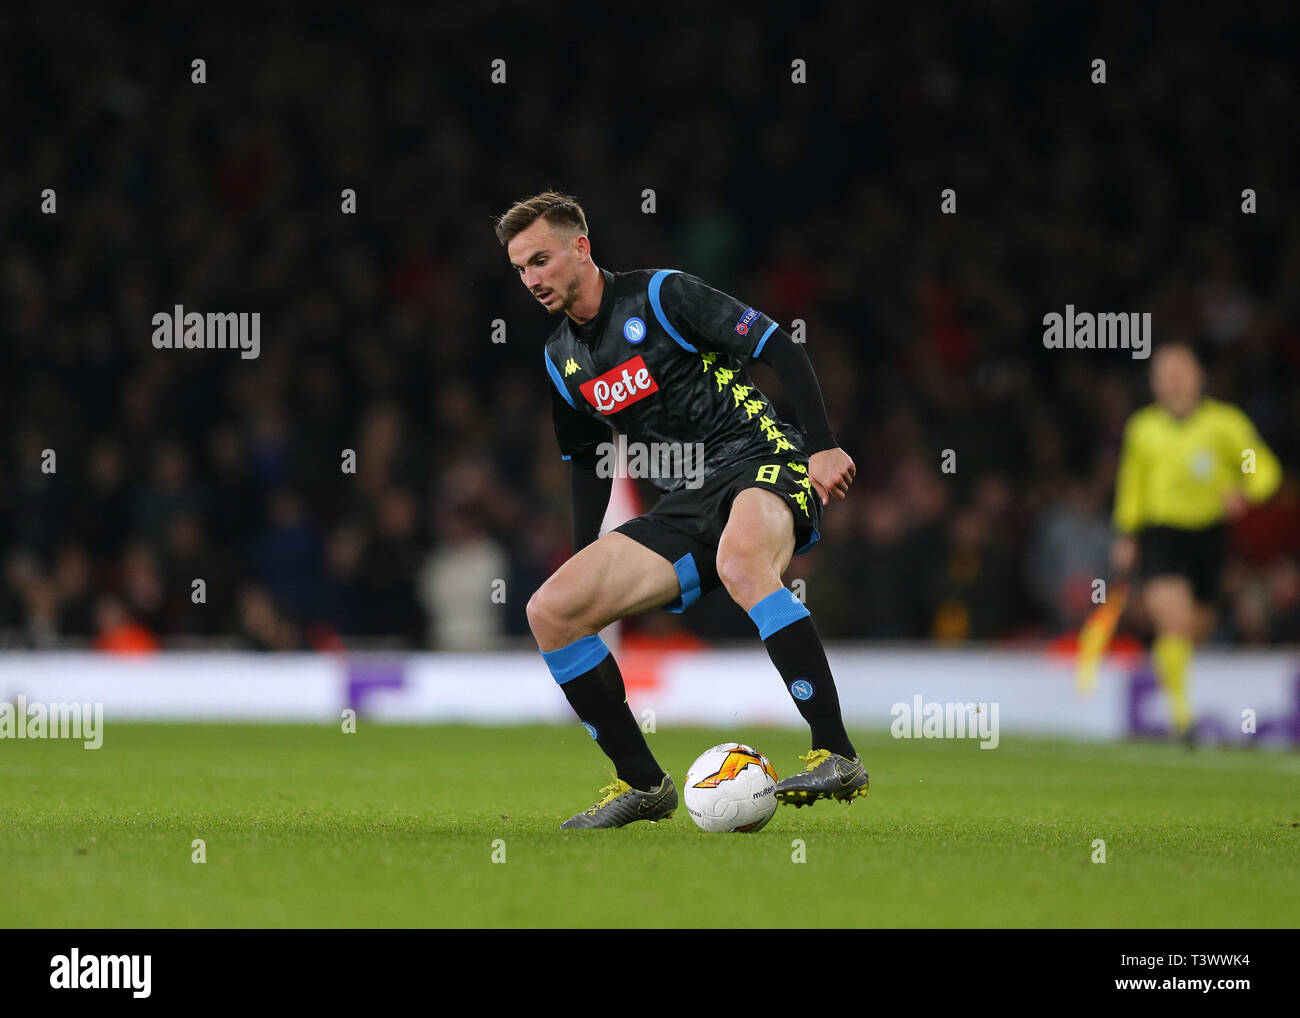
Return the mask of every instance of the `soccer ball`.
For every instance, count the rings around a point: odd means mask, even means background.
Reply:
[[[778,777],[772,764],[755,749],[732,741],[713,747],[699,756],[688,770],[684,794],[686,808],[694,822],[705,832],[755,832],[765,827],[776,811],[777,803],[774,793]]]

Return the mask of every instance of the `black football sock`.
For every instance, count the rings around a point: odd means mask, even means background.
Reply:
[[[543,652],[543,656],[575,713],[609,759],[614,763],[617,776],[634,788],[647,791],[659,786],[665,773],[651,753],[638,724],[627,703],[623,680],[614,657],[599,636],[591,635],[552,652]]]
[[[812,749],[826,749],[851,759],[857,755],[845,729],[835,685],[819,634],[806,607],[787,588],[781,588],[759,601],[748,613],[757,626],[770,658],[780,674],[797,708],[811,728]]]

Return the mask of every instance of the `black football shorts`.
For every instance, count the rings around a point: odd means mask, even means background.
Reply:
[[[1190,580],[1196,601],[1212,604],[1217,598],[1220,576],[1227,556],[1226,529],[1220,524],[1200,530],[1192,530],[1163,526],[1145,527],[1139,534],[1139,570],[1144,579],[1165,575],[1180,575]]]
[[[661,497],[651,510],[616,527],[615,532],[622,533],[667,559],[678,574],[681,594],[662,608],[679,614],[704,595],[721,586],[716,567],[718,545],[736,494],[749,487],[765,488],[781,496],[793,510],[795,533],[795,555],[804,552],[819,539],[818,526],[822,510],[820,499],[808,475],[808,458],[800,453],[789,452],[744,461],[707,477],[699,488],[680,488]]]

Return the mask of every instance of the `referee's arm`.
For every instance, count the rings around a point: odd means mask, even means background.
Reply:
[[[1268,500],[1280,487],[1282,476],[1281,466],[1276,456],[1264,442],[1251,421],[1243,412],[1234,407],[1229,410],[1225,417],[1229,438],[1226,449],[1230,457],[1230,469],[1240,474],[1241,482],[1237,490],[1251,505],[1258,505]]]
[[[1125,428],[1117,473],[1112,525],[1117,535],[1112,545],[1111,554],[1112,569],[1120,577],[1127,576],[1135,566],[1138,552],[1136,534],[1142,525],[1141,475],[1142,469],[1137,424],[1131,417]]]
[[[1142,468],[1137,420],[1131,418],[1125,428],[1118,466],[1112,524],[1115,531],[1122,535],[1133,536],[1142,524],[1141,476]]]

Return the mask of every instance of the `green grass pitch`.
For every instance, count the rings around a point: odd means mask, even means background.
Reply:
[[[681,807],[671,821],[611,831],[560,832],[558,823],[593,802],[606,774],[604,758],[580,727],[388,726],[361,721],[357,734],[310,726],[109,724],[97,752],[65,741],[0,741],[0,859],[5,875],[0,927],[536,927],[815,926],[989,927],[1293,927],[1300,924],[1300,756],[1284,753],[1008,739],[992,752],[966,741],[899,740],[853,731],[872,778],[871,793],[850,806],[781,807],[765,831],[751,835],[705,835]],[[786,775],[807,746],[801,730],[664,730],[648,738],[679,784],[697,753],[731,737],[756,745]],[[206,863],[192,862],[193,839],[205,840]],[[1105,840],[1106,862],[1093,863],[1094,839]],[[803,839],[805,862],[794,862],[793,840]]]

